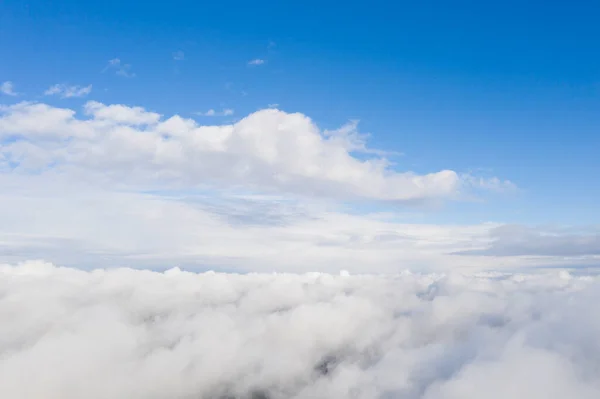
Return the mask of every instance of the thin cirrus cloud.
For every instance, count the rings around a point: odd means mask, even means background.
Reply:
[[[260,274],[190,273],[175,267],[162,273],[121,268],[88,272],[32,261],[19,264],[0,264],[0,287],[4,295],[0,305],[0,323],[3,327],[0,364],[0,397],[80,399],[84,391],[94,398],[303,398],[508,399],[597,399],[600,386],[597,366],[600,362],[600,319],[597,312],[590,312],[590,305],[599,301],[598,277],[577,277],[564,272],[511,275],[413,274],[406,272],[393,276],[354,275],[350,273]]]
[[[196,112],[195,114],[199,116],[205,116],[209,117],[218,116],[230,116],[234,114],[234,110],[232,109],[224,109],[221,111],[217,111],[213,109],[209,109],[208,111],[204,112]]]
[[[521,256],[577,257],[582,256],[595,256],[600,255],[600,231],[596,230],[591,232],[571,232],[556,228],[538,228],[516,225],[502,225],[491,230],[489,235],[491,239],[490,245],[486,248],[469,250],[458,253],[464,255],[494,256],[498,257]]]
[[[17,96],[18,92],[17,94],[14,89],[14,84],[10,81],[6,81],[0,84],[0,93],[10,96]]]
[[[48,96],[52,96],[55,95],[64,98],[83,97],[91,93],[92,89],[92,85],[84,86],[73,85],[59,84],[55,84],[47,89],[44,94]]]
[[[172,53],[173,60],[177,61],[181,61],[185,60],[185,53],[182,51],[177,51]]]
[[[38,103],[24,102],[1,108],[0,135],[15,137],[14,142],[3,149],[5,159],[12,162],[44,161],[54,169],[77,170],[110,175],[116,173],[124,180],[137,186],[165,180],[182,187],[196,186],[199,182],[220,186],[232,184],[272,191],[341,199],[358,198],[406,202],[419,202],[434,199],[451,199],[472,188],[486,188],[486,182],[468,178],[452,170],[445,170],[423,174],[391,170],[387,159],[377,156],[364,160],[353,156],[357,152],[368,152],[362,136],[356,132],[356,123],[345,126],[336,131],[323,131],[306,115],[267,109],[253,113],[235,123],[215,126],[204,126],[176,115],[165,119],[159,114],[144,109],[117,104],[107,105],[92,101],[83,108],[90,118],[80,119],[75,110]],[[510,181],[498,181],[495,185],[511,187]],[[32,144],[24,148],[21,139]],[[132,163],[136,165],[135,171],[129,167]]]
[[[123,62],[118,58],[113,59],[109,60],[107,65],[103,70],[103,72],[110,70],[114,70],[116,75],[128,78],[132,78],[137,75],[131,71],[132,67],[130,64],[121,63]]]
[[[253,66],[258,66],[262,65],[266,63],[266,60],[257,58],[258,59],[255,59],[248,61],[248,65]]]

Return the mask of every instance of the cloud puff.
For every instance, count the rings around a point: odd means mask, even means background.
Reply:
[[[14,84],[10,81],[6,81],[0,84],[0,93],[11,96],[16,96],[17,94],[14,90]]]
[[[83,106],[87,118],[79,118],[74,110],[35,103],[21,103],[0,108],[0,137],[12,137],[12,141],[2,147],[4,160],[15,166],[35,160],[46,168],[80,173],[92,173],[117,177],[118,183],[140,188],[163,187],[240,186],[305,195],[344,199],[355,198],[415,202],[455,197],[472,185],[472,181],[461,177],[455,171],[446,170],[422,175],[392,170],[385,158],[358,159],[354,153],[367,152],[362,135],[358,134],[356,124],[350,124],[336,131],[322,132],[309,117],[299,113],[288,113],[274,109],[266,109],[253,113],[233,124],[214,126],[200,126],[193,120],[175,116],[165,119],[161,115],[141,108],[117,104],[107,105],[92,101]],[[13,173],[24,170],[13,167]]]
[[[107,65],[104,69],[103,72],[107,70],[115,70],[116,75],[128,78],[132,78],[137,75],[131,71],[131,65],[122,63],[118,57],[113,59],[109,60]]]
[[[196,115],[203,116],[230,116],[234,114],[234,110],[232,109],[224,109],[220,112],[213,109],[209,109],[208,111],[204,112],[197,112]]]
[[[55,84],[47,89],[44,93],[46,95],[57,95],[63,98],[82,97],[88,95],[92,90],[92,85],[84,86],[76,86],[78,85],[71,86],[63,84]]]
[[[156,124],[161,119],[161,114],[146,111],[143,107],[133,107],[117,104],[108,106],[95,101],[90,101],[85,104],[84,109],[85,113],[93,117],[95,121],[104,122],[108,121],[112,124],[129,126],[152,125]]]
[[[0,340],[0,396],[8,398],[183,398],[338,398],[473,399],[477,398],[552,399],[574,398],[597,399],[600,387],[597,369],[600,364],[600,320],[588,307],[599,300],[597,278],[572,276],[567,273],[532,275],[422,275],[406,273],[389,277],[317,274],[193,274],[174,269],[161,273],[123,269],[84,271],[60,268],[41,262],[29,262],[16,266],[0,265],[0,322],[4,328]]]
[[[257,66],[262,65],[266,63],[266,61],[262,59],[253,59],[248,62],[248,65],[253,66]]]

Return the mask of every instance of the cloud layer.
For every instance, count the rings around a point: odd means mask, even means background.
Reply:
[[[369,152],[354,123],[335,131],[322,131],[305,115],[270,109],[255,112],[232,125],[200,126],[193,120],[175,116],[165,119],[161,115],[141,108],[116,104],[110,106],[90,100],[84,107],[84,116],[79,116],[73,109],[53,107],[45,104],[25,102],[0,108],[0,140],[11,140],[1,146],[0,165],[14,173],[39,173],[50,169],[70,173],[95,173],[100,178],[112,178],[119,183],[145,188],[156,186],[164,187],[239,186],[265,190],[341,199],[356,198],[411,202],[453,198],[469,187],[485,187],[489,182],[461,176],[453,170],[447,170],[421,175],[410,172],[399,172],[392,169],[386,159],[378,156],[368,159],[356,157],[357,152]],[[492,179],[492,185],[510,187],[510,183]]]
[[[0,396],[14,399],[137,398],[173,399],[204,398],[305,398],[502,399],[531,399],[598,398],[600,382],[597,371],[600,364],[600,320],[588,307],[599,300],[597,278],[572,276],[565,272],[535,275],[416,275],[408,273],[386,277],[318,274],[193,274],[174,269],[163,274],[126,269],[86,272],[29,261],[18,266],[0,265],[0,322],[4,329],[0,337]]]
[[[591,255],[600,255],[600,234],[596,228],[593,232],[575,233],[558,228],[535,228],[517,225],[503,225],[490,230],[491,244],[487,249],[466,251],[462,254],[498,256],[511,256],[532,255],[569,257]]]

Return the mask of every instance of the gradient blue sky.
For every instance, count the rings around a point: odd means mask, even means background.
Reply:
[[[248,2],[20,1],[4,0],[0,6],[0,81],[12,81],[25,99],[33,99],[54,83],[93,84],[92,100],[137,105],[168,115],[177,113],[186,116],[212,108],[233,108],[236,119],[275,102],[282,110],[303,112],[325,128],[336,128],[351,119],[360,119],[360,131],[371,133],[370,146],[405,154],[392,159],[402,168],[421,173],[449,169],[512,180],[522,191],[515,195],[492,196],[483,203],[454,203],[425,217],[430,221],[459,223],[496,222],[583,224],[600,223],[598,174],[600,138],[600,26],[597,22],[600,6],[597,2],[397,2]],[[131,65],[136,78],[126,78],[102,71],[113,57]],[[56,100],[45,98],[45,102],[77,107],[87,99]],[[263,66],[249,67],[247,61],[257,58],[267,61]],[[172,54],[180,50],[186,59],[176,62]],[[2,103],[15,102],[14,98],[2,96]]]

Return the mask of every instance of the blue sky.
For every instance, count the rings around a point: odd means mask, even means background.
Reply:
[[[442,224],[513,223],[532,225],[591,225],[600,223],[598,177],[600,166],[597,154],[600,143],[600,26],[596,21],[600,5],[594,2],[423,2],[274,2],[155,2],[7,1],[0,4],[0,82],[11,81],[18,96],[0,96],[2,105],[29,100],[79,110],[86,101],[137,106],[168,116],[175,114],[206,124],[230,123],[274,103],[285,112],[299,112],[312,118],[322,129],[334,129],[351,120],[360,120],[359,131],[370,134],[369,147],[403,154],[389,157],[400,171],[411,170],[419,174],[448,170],[510,180],[520,189],[516,193],[482,193],[478,202],[451,201],[435,211],[406,210],[421,222]],[[43,97],[43,92],[53,84],[93,85],[93,91],[84,98]],[[131,77],[117,76],[117,68],[105,69],[110,60],[119,58],[121,64],[129,64]],[[196,112],[236,110],[233,116],[201,117]],[[367,209],[388,210],[380,202]],[[265,60],[263,65],[247,65],[253,59]]]

